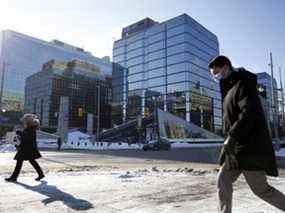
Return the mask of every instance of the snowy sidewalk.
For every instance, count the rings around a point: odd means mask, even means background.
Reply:
[[[23,175],[18,179],[19,183],[6,183],[3,179],[3,174],[0,178],[0,213],[31,213],[35,212],[40,213],[75,212],[82,210],[87,212],[110,213],[116,212],[123,213],[186,213],[212,213],[217,212],[216,187],[216,171],[209,172],[186,170],[165,170],[153,168],[154,169],[146,169],[127,171],[105,171],[63,172],[49,173],[45,179],[40,183],[33,181],[34,177],[29,173]],[[239,178],[235,185],[238,189],[234,194],[234,208],[233,213],[276,213],[281,212],[272,207],[255,197],[244,182],[243,178]],[[285,178],[270,178],[270,182],[276,187],[284,192],[285,190]]]

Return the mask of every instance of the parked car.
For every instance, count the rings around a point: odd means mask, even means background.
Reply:
[[[146,144],[143,146],[143,150],[146,151],[153,151],[166,150],[166,151],[170,150],[171,146],[171,145],[168,141],[161,139],[159,140],[154,140],[150,141]]]

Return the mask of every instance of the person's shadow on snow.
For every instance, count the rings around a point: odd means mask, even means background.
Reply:
[[[30,186],[26,184],[18,182],[15,182],[15,184],[19,185],[29,190],[37,192],[48,197],[48,198],[45,199],[41,201],[46,205],[56,201],[62,201],[64,204],[72,209],[77,210],[88,210],[94,207],[93,206],[89,201],[88,201],[81,199],[76,198],[72,195],[60,190],[56,186],[52,185],[47,185],[49,184],[45,181],[41,181],[41,184],[34,186]]]

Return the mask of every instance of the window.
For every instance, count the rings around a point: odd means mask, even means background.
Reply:
[[[162,42],[159,42],[152,44],[148,46],[148,52],[153,52],[157,50],[159,50],[165,48],[165,44],[164,41],[160,41]]]
[[[142,89],[143,87],[143,81],[139,81],[141,82],[130,83],[128,84],[129,90],[131,90]]]
[[[190,70],[188,69],[189,65],[187,63],[183,62],[184,63],[181,63],[170,65],[167,67],[167,73],[170,74],[179,72],[184,71]]]
[[[143,40],[139,40],[135,42],[128,45],[127,47],[127,51],[133,50],[138,48],[143,47]]]
[[[115,62],[119,62],[124,61],[124,59],[125,55],[123,54],[115,56],[114,55],[113,59]]]
[[[172,93],[182,91],[187,91],[187,85],[186,87],[187,83],[185,82],[180,82],[182,83],[168,84],[167,87],[167,93]]]
[[[148,71],[148,78],[152,78],[160,76],[165,75],[165,68],[163,67],[161,68],[159,68]]]
[[[169,64],[173,64],[185,61],[186,59],[186,55],[185,53],[181,53],[179,54],[167,57],[167,63]]]
[[[145,96],[152,96],[154,91],[155,92],[162,94],[165,94],[166,92],[166,86],[160,86],[158,87],[152,87],[148,88],[148,90],[146,92]]]
[[[141,48],[131,51],[130,50],[127,54],[127,58],[128,60],[137,56],[140,56],[144,54],[143,48]]]
[[[151,43],[153,43],[164,39],[165,36],[163,31],[162,33],[160,33],[153,35],[148,38],[148,42]]]
[[[165,81],[165,77],[160,77],[158,78],[148,79],[147,83],[148,87],[151,87],[158,86],[162,85],[166,83]]]
[[[113,50],[113,55],[116,56],[124,53],[125,48],[124,47],[123,45],[122,47],[121,47],[114,49]]]
[[[142,75],[145,73],[139,73],[137,74],[128,76],[128,81],[131,82],[139,81],[143,80],[144,76]]]
[[[178,73],[170,75],[167,76],[167,83],[171,84],[172,83],[184,81],[187,81],[188,79],[189,73],[187,72],[181,72],[183,73]]]
[[[174,19],[171,19],[171,20],[167,22],[167,26],[168,30],[170,28],[172,28],[178,25],[182,25],[182,24],[186,23],[186,17],[188,16],[183,15],[181,16],[180,16]]]
[[[184,32],[185,32],[185,26],[187,25],[179,25],[181,26],[174,27],[170,29],[168,29],[167,33],[167,37],[171,37],[175,35],[180,34]]]
[[[159,60],[152,61],[148,63],[148,68],[149,70],[165,66],[165,59],[157,59]]]
[[[131,66],[139,64],[142,64],[144,62],[143,58],[144,60],[143,56],[138,56],[140,57],[136,57],[132,59],[128,60],[127,65],[128,67]]]
[[[144,71],[143,66],[142,64],[134,66],[133,66],[128,69],[128,73],[129,75],[132,74],[140,72],[143,72]]]
[[[173,36],[175,37],[169,38],[167,40],[167,45],[168,47],[179,43],[185,42],[185,34],[180,34],[182,35]]]
[[[161,49],[163,50],[156,51],[148,54],[147,57],[148,61],[149,61],[165,57],[166,51],[165,49]]]
[[[186,51],[186,44],[184,43],[177,45],[167,48],[167,54],[168,56],[171,55],[184,52]]]
[[[165,26],[166,25],[158,25],[154,26],[148,29],[146,33],[148,36],[154,35],[160,32],[164,32]]]

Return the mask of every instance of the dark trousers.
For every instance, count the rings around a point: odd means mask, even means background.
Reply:
[[[13,173],[11,177],[14,178],[16,178],[16,180],[22,168],[23,162],[23,160],[17,160],[16,166]],[[43,172],[41,168],[37,162],[36,160],[29,160],[30,164],[31,164],[38,174],[39,176],[43,175]]]

